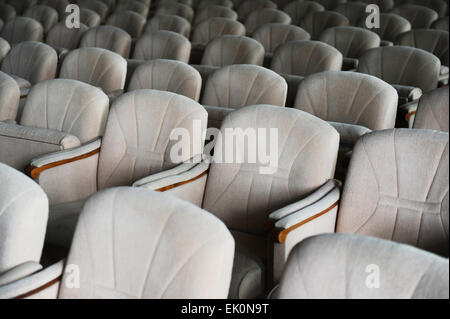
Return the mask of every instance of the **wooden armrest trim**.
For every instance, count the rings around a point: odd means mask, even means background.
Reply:
[[[405,119],[408,123],[410,119],[413,115],[415,115],[417,111],[412,111],[408,113],[405,115]]]
[[[286,240],[287,235],[294,230],[299,228],[305,224],[315,219],[316,219],[332,210],[333,209],[338,206],[339,201],[336,201],[335,203],[326,209],[317,214],[306,219],[286,229],[282,229],[278,228],[273,229],[274,240],[276,243],[283,244]]]
[[[18,296],[13,299],[24,299],[34,295],[52,286],[61,280],[62,276],[63,275],[60,275],[54,279],[35,289]]]
[[[208,170],[205,171],[199,175],[189,180],[177,183],[160,188],[155,191],[159,192],[164,192],[181,186],[192,182],[197,180],[204,176],[208,173]]]
[[[34,179],[38,178],[43,171],[44,173],[44,171],[55,167],[60,166],[73,162],[88,158],[95,155],[100,153],[100,148],[99,148],[92,151],[82,155],[68,159],[59,161],[38,167],[33,167],[35,166],[30,165],[25,169],[25,173],[29,176]]]

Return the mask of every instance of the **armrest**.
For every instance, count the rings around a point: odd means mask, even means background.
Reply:
[[[405,103],[417,100],[422,96],[422,91],[420,88],[408,86],[393,84],[392,86],[397,90],[399,97],[399,105],[401,105]]]
[[[29,175],[31,177],[34,179],[38,178],[41,173],[47,170],[55,167],[60,166],[87,158],[99,153],[101,144],[101,139],[97,139],[92,142],[73,149],[53,153],[49,154],[36,158],[32,160],[28,169]]]
[[[58,292],[60,283],[64,269],[64,261],[61,261],[43,270],[17,281],[0,287],[0,299],[14,299],[41,298],[56,299]]]
[[[223,107],[219,106],[215,106],[203,105],[206,110],[208,113],[208,127],[212,127],[220,129],[222,122],[228,114],[236,110],[233,108]]]
[[[43,267],[38,263],[31,261],[30,262],[26,262],[17,266],[2,274],[0,274],[0,287],[14,282],[21,279],[25,278],[38,271],[42,270]]]
[[[388,46],[392,46],[395,44],[391,41],[383,40],[380,41],[380,45],[381,47]]]
[[[327,122],[331,125],[337,130],[340,136],[340,142],[342,146],[346,146],[352,148],[353,148],[356,143],[360,137],[368,133],[372,132],[371,130],[363,126],[352,124],[333,122]]]
[[[27,98],[30,91],[30,88],[20,88],[20,99],[25,99]]]
[[[359,65],[359,59],[355,58],[351,58],[345,57],[343,59],[343,63],[342,70],[347,71],[353,71],[357,69]]]

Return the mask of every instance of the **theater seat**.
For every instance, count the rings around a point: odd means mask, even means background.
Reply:
[[[245,26],[241,23],[237,21],[226,18],[219,18],[211,18],[201,23],[195,27],[192,37],[192,41],[198,49],[200,47],[204,49],[209,42],[223,35],[229,35],[246,36],[246,30]]]
[[[66,10],[67,6],[71,3],[67,0],[40,0],[39,4],[44,5],[50,7],[56,10],[60,18],[64,17],[66,13]]]
[[[6,3],[0,3],[0,18],[5,24],[16,17],[16,12],[13,6],[10,5]]]
[[[98,48],[82,48],[70,52],[66,57],[61,67],[59,78],[78,80],[100,88],[107,94],[115,94],[115,91],[119,91],[124,89],[127,71],[127,61],[119,55],[104,49]]]
[[[189,6],[180,3],[172,2],[163,2],[158,8],[156,12],[156,15],[160,14],[167,15],[174,15],[179,16],[185,19],[190,23],[193,23],[194,13],[193,9]]]
[[[6,74],[0,71],[0,121],[5,121],[10,120],[15,121],[17,114],[19,105],[20,95],[20,91],[17,82],[12,78]]]
[[[230,8],[232,8],[234,4],[233,3],[231,0],[201,0],[197,6],[196,7],[197,10],[208,6],[215,5]]]
[[[445,16],[448,8],[448,2],[447,2],[443,0],[404,0],[400,3],[403,4],[413,4],[430,8],[437,12],[439,14],[439,18]]]
[[[358,22],[359,22],[361,18],[366,16],[366,10],[367,4],[362,2],[349,2],[345,3],[342,3],[336,6],[337,7],[333,10],[345,16],[349,21],[351,26],[356,26]]]
[[[241,3],[237,9],[238,16],[240,21],[245,21],[246,18],[253,12],[259,9],[267,8],[276,9],[277,5],[273,2],[269,0],[246,0]]]
[[[48,6],[44,5],[36,5],[29,8],[24,12],[23,16],[31,18],[39,22],[42,26],[45,34],[58,22],[59,17],[58,12],[54,9]]]
[[[165,178],[136,182],[134,185],[151,189],[166,189],[167,193],[198,203],[199,198],[202,207],[223,221],[231,231],[236,242],[235,260],[229,298],[251,298],[262,296],[269,284],[266,280],[266,265],[272,263],[268,252],[272,250],[267,244],[266,224],[268,215],[275,210],[300,201],[320,187],[333,177],[339,141],[338,133],[325,122],[304,112],[294,109],[264,105],[245,107],[229,114],[221,126],[222,139],[217,140],[212,165],[200,164],[194,170],[181,174],[176,171],[168,172]],[[229,133],[237,130],[248,131],[266,129],[265,138],[256,143],[262,145],[270,145],[272,156],[277,163],[269,163],[258,154],[254,160],[247,156],[246,138],[237,140],[232,149],[242,150],[243,160],[232,164],[227,164],[224,160],[230,150],[230,145],[226,143],[225,139],[234,137]],[[268,135],[270,130],[278,129],[276,138],[272,135],[270,144]],[[284,264],[284,260],[275,255],[274,264]],[[206,185],[201,185],[197,176],[202,180],[207,173]],[[183,186],[172,188],[167,186],[183,182]],[[274,146],[278,139],[278,149]],[[271,271],[267,270],[270,278]],[[258,148],[257,153],[263,150]]]
[[[316,2],[310,1],[297,0],[291,2],[284,7],[283,10],[285,12],[290,16],[292,20],[292,24],[299,26],[302,24],[306,17],[315,12],[321,11],[325,11],[325,8],[320,4]]]
[[[57,79],[39,83],[32,88],[24,106],[23,113],[18,124],[0,123],[0,143],[2,150],[0,161],[20,170],[25,170],[34,158],[40,156],[63,150],[67,150],[84,145],[101,136],[104,130],[108,111],[108,98],[98,89],[78,81]]]
[[[80,8],[80,23],[84,24],[90,28],[94,28],[100,25],[101,21],[101,18],[99,14],[92,10],[84,8]]]
[[[280,74],[285,78],[288,84],[288,94],[286,106],[292,106],[294,102],[295,96],[299,85],[305,76],[324,71],[332,70],[333,71],[341,71],[343,60],[343,56],[338,50],[327,44],[315,41],[292,41],[278,47],[275,52],[272,60],[271,69]]]
[[[248,34],[251,35],[260,27],[266,24],[271,23],[276,23],[289,25],[291,22],[291,18],[287,14],[282,11],[274,9],[268,8],[264,8],[251,12],[245,21],[246,30]]]
[[[449,260],[416,248],[370,237],[338,234],[335,235],[323,235],[312,238],[308,238],[295,247],[290,256],[279,287],[273,298],[280,299],[449,299]]]
[[[191,31],[191,26],[189,22],[185,19],[181,17],[174,15],[168,15],[158,14],[150,19],[145,28],[145,34],[160,31],[170,31],[178,33],[184,36],[189,39]]]
[[[319,40],[334,47],[342,53],[344,57],[343,64],[343,70],[356,70],[359,63],[359,59],[367,50],[379,47],[381,42],[380,37],[375,33],[365,29],[348,26],[341,27],[333,27],[325,30],[320,37]]]
[[[343,15],[339,13],[331,11],[317,11],[308,15],[304,20],[300,26],[306,30],[311,36],[313,40],[319,39],[320,35],[327,29],[332,27],[341,26],[348,26],[350,23],[348,19]]]
[[[105,20],[109,13],[109,7],[103,2],[99,0],[77,0],[77,2],[80,7],[80,8],[92,10],[93,11],[99,15],[102,22]]]
[[[2,189],[0,197],[0,290],[5,286],[22,279],[41,269],[40,261],[43,246],[48,215],[48,201],[47,197],[41,188],[28,177],[12,168],[0,163],[0,182]]]
[[[348,1],[346,0],[317,0],[315,1],[322,5],[325,9],[326,10],[333,10],[340,4],[345,3]]]
[[[133,0],[130,0],[126,1],[120,1],[117,5],[115,9],[115,11],[119,13],[122,12],[127,11],[131,11],[136,13],[140,15],[144,18],[148,18],[147,17],[149,13],[149,6],[139,1]]]
[[[382,40],[381,45],[384,46],[392,46],[396,40],[399,34],[411,30],[411,25],[409,21],[402,17],[396,14],[390,13],[381,13],[380,16],[380,28],[372,28],[368,30],[378,34]],[[358,26],[363,28],[367,28],[365,18],[362,18],[359,23]]]
[[[25,17],[18,17],[9,21],[3,28],[1,32],[1,37],[8,41],[11,46],[27,41],[42,41],[43,39],[44,31],[42,26],[40,23],[33,19]]]
[[[104,191],[92,197],[86,204],[81,215],[65,268],[62,261],[16,283],[0,287],[0,298],[23,296],[28,298],[69,299],[124,299],[210,299],[226,298],[230,283],[234,252],[234,240],[223,223],[212,215],[190,204],[167,195],[136,188],[117,188]],[[70,281],[71,265],[78,265],[80,272],[80,287],[72,290],[62,283]],[[174,259],[172,253],[178,257]]]
[[[449,132],[449,90],[448,86],[443,88],[440,88],[423,95],[420,100],[414,120],[413,129],[428,129]]]
[[[134,72],[128,86],[128,91],[133,91],[143,89],[149,89],[172,92],[183,95],[196,101],[198,101],[200,97],[200,93],[202,85],[202,80],[200,75],[196,69],[180,61],[157,59],[145,63],[139,66]]]
[[[53,27],[48,33],[46,37],[46,43],[54,48],[58,55],[60,64],[62,60],[68,52],[75,49],[79,47],[80,42],[83,35],[89,28],[84,24],[80,24],[80,28],[74,28],[70,29],[66,27],[65,22],[60,22]]]
[[[70,151],[63,151],[33,160],[31,174],[47,193],[51,204],[47,242],[56,247],[69,248],[78,217],[85,200],[94,193],[100,190],[117,186],[129,186],[134,182],[149,175],[160,173],[173,168],[201,154],[203,150],[203,132],[206,128],[207,114],[203,107],[194,101],[183,96],[172,93],[153,90],[139,90],[127,93],[116,99],[111,107],[105,132],[102,141],[97,140],[84,147],[80,147]],[[177,158],[171,156],[172,148],[179,139],[171,137],[174,129],[186,129],[189,135],[190,149]],[[65,176],[64,180],[60,180],[61,173]],[[86,174],[79,174],[80,170]]]
[[[270,70],[254,65],[231,65],[223,68],[217,71],[208,79],[202,99],[202,104],[208,112],[208,127],[220,128],[223,120],[229,113],[246,106],[252,105],[263,104],[281,106],[285,106],[287,91],[287,83],[280,75]]]
[[[216,5],[208,5],[208,6],[201,8],[203,9],[198,9],[198,11],[195,16],[194,23],[194,25],[199,25],[199,24],[208,20],[212,18],[226,18],[232,20],[237,20],[238,17],[237,13],[230,8]]]
[[[21,16],[27,9],[35,4],[36,4],[36,0],[6,0],[2,2],[4,2],[8,4],[14,8],[17,14],[17,16]]]
[[[81,39],[80,48],[85,48],[89,47],[94,48],[100,48],[108,50],[116,53],[120,55],[125,58],[128,58],[130,53],[132,40],[131,36],[125,31],[117,27],[112,26],[108,25],[104,25],[89,30],[84,33]]]
[[[405,4],[397,7],[392,10],[391,13],[400,15],[406,19],[411,23],[412,29],[426,29],[430,28],[433,22],[437,20],[439,16],[437,12],[429,8],[424,6],[418,5]]]
[[[442,18],[441,18],[437,20],[432,24],[432,28],[434,29],[447,31],[448,33],[449,29],[449,17],[447,16]]]
[[[122,12],[117,12],[109,16],[105,24],[117,27],[125,31],[134,39],[139,38],[143,32],[146,23],[146,19],[141,15],[135,12],[131,11],[120,11]]]
[[[0,65],[5,57],[6,57],[9,52],[11,48],[10,44],[4,39],[2,38],[0,38]]]

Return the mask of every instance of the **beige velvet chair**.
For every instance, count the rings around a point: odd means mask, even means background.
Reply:
[[[138,39],[142,35],[146,22],[146,18],[136,12],[130,11],[119,11],[109,16],[106,22],[107,25],[111,25],[120,28],[125,31],[134,39]]]
[[[411,30],[411,24],[408,20],[396,14],[392,13],[380,13],[380,28],[371,28],[370,31],[377,33],[381,39],[381,46],[392,46],[396,40],[398,36],[404,32]],[[366,19],[361,19],[358,25],[359,27],[366,28]]]
[[[440,88],[423,95],[419,101],[419,103],[415,117],[410,120],[414,122],[413,128],[418,129],[429,129],[447,132],[449,132],[449,90],[448,86],[443,88]]]
[[[341,26],[348,26],[350,23],[348,19],[343,15],[337,12],[331,11],[315,11],[305,17],[304,21],[299,25],[308,32],[313,40],[319,39],[322,33],[327,29],[332,27]]]
[[[193,24],[196,26],[212,18],[225,18],[236,21],[238,18],[238,16],[236,12],[230,8],[222,6],[216,5],[209,5],[198,10],[196,14],[195,13],[195,18]]]
[[[0,71],[0,121],[4,121],[11,120],[15,121],[16,119],[19,106],[20,94],[20,90],[18,85],[16,81],[8,75]]]
[[[43,41],[44,31],[42,25],[37,21],[33,19],[26,17],[16,17],[5,24],[5,25],[1,31],[1,37],[5,39],[12,46],[27,41]]]
[[[79,47],[82,48],[98,48],[105,49],[118,54],[125,58],[129,57],[131,49],[132,39],[130,35],[125,31],[120,28],[114,26],[108,25],[105,25],[90,29],[84,33],[81,39]]]
[[[316,2],[312,1],[295,0],[286,5],[282,10],[287,13],[291,18],[294,25],[300,26],[306,17],[314,12],[321,11],[325,11],[325,8],[320,4]]]
[[[271,23],[276,23],[289,25],[292,20],[289,15],[280,10],[268,8],[264,8],[252,12],[246,19],[245,22],[246,29],[248,34],[251,35],[260,27],[266,24]]]
[[[146,34],[164,30],[169,31],[175,32],[181,34],[187,38],[189,38],[191,31],[191,24],[185,19],[181,17],[174,15],[170,15],[158,14],[151,18],[146,25],[144,33]]]
[[[411,23],[412,29],[419,29],[426,28],[424,29],[430,28],[433,22],[437,20],[439,16],[437,12],[430,8],[420,5],[405,4],[397,7],[392,10],[391,9],[391,13],[401,16],[406,19]]]
[[[44,33],[45,34],[57,23],[59,19],[59,15],[57,11],[49,6],[43,5],[36,5],[29,8],[24,12],[23,16],[31,18],[37,21],[42,25]]]

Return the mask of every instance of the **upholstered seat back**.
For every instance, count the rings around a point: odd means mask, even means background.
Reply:
[[[201,64],[219,67],[236,64],[247,64],[262,65],[263,63],[265,51],[262,45],[257,41],[248,37],[229,35],[224,35],[210,42],[207,46],[204,53]]]
[[[221,130],[222,138],[218,140],[215,148],[214,161],[211,165],[206,187],[203,208],[220,218],[229,229],[246,233],[257,234],[264,234],[268,214],[275,210],[302,199],[324,184],[328,179],[333,178],[339,144],[339,136],[336,130],[325,122],[307,113],[298,110],[265,105],[245,107],[228,115],[222,124]],[[244,138],[234,138],[226,134],[239,134],[239,130],[248,135]],[[257,137],[257,143],[247,141],[252,131]],[[262,154],[271,155],[272,160],[268,161]],[[224,140],[236,140],[232,145]],[[256,153],[252,152],[250,145],[254,145]]]
[[[15,18],[16,16],[16,12],[13,6],[10,5],[5,3],[0,3],[0,19],[3,20],[4,23],[6,23]]]
[[[382,240],[376,238],[339,234],[332,234],[309,238],[301,242],[290,255],[277,295],[281,299],[449,299],[449,260],[409,246]]]
[[[57,24],[51,29],[47,35],[46,39],[46,43],[52,46],[57,48],[61,48],[69,50],[73,50],[79,47],[82,35],[89,29],[85,24],[80,24],[80,28],[76,28],[70,29],[66,27],[65,22],[62,22]]]
[[[404,18],[396,14],[390,13],[381,13],[380,16],[380,28],[372,28],[369,30],[378,34],[382,40],[385,40],[393,42],[396,41],[397,36],[402,33],[411,30],[411,23]],[[366,19],[361,19],[358,25],[364,28],[366,27]]]
[[[77,0],[78,5],[82,8],[88,9],[93,11],[97,13],[100,17],[103,22],[107,16],[109,12],[109,8],[107,4],[106,4],[100,0]]]
[[[344,57],[353,58],[358,58],[366,51],[370,49],[379,47],[381,39],[376,33],[361,28],[346,26],[342,27],[335,27],[325,30],[320,37],[320,41],[328,44],[336,48],[342,53]]]
[[[391,13],[397,14],[405,18],[411,23],[412,29],[430,28],[433,22],[437,20],[439,17],[438,13],[432,9],[426,7],[421,5],[417,5],[405,4],[406,5],[399,6],[393,9]]]
[[[193,9],[189,6],[184,4],[173,2],[163,2],[159,7],[155,14],[175,15],[186,19],[189,23],[192,23],[194,15],[194,13]]]
[[[429,129],[449,132],[449,86],[434,90],[422,96],[419,102],[413,128],[420,129]]]
[[[123,57],[128,58],[130,53],[132,40],[130,35],[125,31],[117,27],[112,26],[108,25],[109,26],[100,26],[89,30],[83,34],[80,44],[80,48],[90,47],[97,48],[101,48],[117,53]]]
[[[181,34],[188,39],[191,31],[191,26],[189,22],[185,19],[181,17],[174,15],[169,15],[157,14],[151,19],[150,19],[145,28],[145,33],[151,33],[164,30],[168,31],[172,31]]]
[[[448,233],[449,229],[449,155],[448,134],[436,131],[399,129],[378,132],[363,136],[359,141],[354,150],[340,204],[336,232],[354,233],[382,238],[412,245],[448,257],[449,251]]]
[[[148,17],[149,9],[150,5],[145,4],[140,1],[134,0],[129,0],[127,1],[120,1],[117,5],[115,10],[120,13],[122,12],[131,11],[138,14],[144,18]]]
[[[343,15],[339,13],[331,11],[317,11],[307,16],[300,26],[310,33],[312,39],[318,39],[320,36],[326,29],[337,26],[348,26],[350,23],[348,19]]]
[[[437,88],[440,72],[441,64],[439,58],[430,53],[420,49],[402,46],[395,46],[391,47],[384,47],[372,49],[366,52],[360,59],[358,68],[358,72],[369,74],[377,77],[391,84],[403,85],[420,88],[424,93]]]
[[[359,21],[360,19],[366,15],[366,10],[367,4],[362,2],[347,2],[349,3],[344,3],[337,6],[334,10],[334,11],[339,13],[343,15],[349,20],[351,26],[352,25],[356,25]]]
[[[329,45],[321,42],[313,41],[292,41],[278,47],[274,54],[272,61],[271,69],[278,73],[305,76],[315,73],[330,70],[340,71],[342,67],[343,59],[342,54],[336,49]]]
[[[241,23],[227,18],[211,18],[199,24],[194,30],[192,38],[192,42],[195,43],[206,45],[211,41],[221,36],[225,35],[229,35],[246,36],[246,30],[245,26]]]
[[[0,121],[11,120],[16,120],[16,117],[19,105],[20,95],[20,91],[18,86],[15,80],[6,74],[0,71]]]
[[[151,89],[171,92],[186,96],[196,101],[199,99],[202,85],[202,79],[198,71],[194,68],[182,62],[173,60],[161,60],[163,59],[150,61],[138,67],[134,72],[128,87],[128,91],[143,89]]]
[[[209,5],[207,6],[196,10],[198,10],[198,11],[195,16],[194,25],[199,25],[199,24],[208,20],[212,18],[219,18],[217,17],[225,18],[236,21],[238,17],[237,13],[233,10],[229,8],[223,6],[215,5]]]
[[[234,65],[225,67],[215,72],[208,80],[202,100],[202,105],[218,106],[234,108],[238,109],[244,106],[262,104],[285,106],[287,91],[287,83],[281,76],[274,72],[263,67],[252,65]]]
[[[58,22],[59,17],[58,12],[54,9],[48,6],[44,5],[36,5],[27,9],[23,15],[24,17],[28,17],[33,19],[39,22],[42,26],[45,34]]]
[[[82,144],[93,140],[103,135],[106,124],[106,120],[108,115],[109,101],[106,95],[99,89],[79,81],[63,79],[56,79],[39,83],[32,88],[27,99],[20,122],[20,124],[24,126],[57,131],[68,133],[77,137]]]
[[[174,167],[182,162],[202,153],[203,147],[203,135],[207,122],[207,112],[200,104],[184,96],[168,92],[152,90],[140,90],[127,93],[116,100],[111,108],[100,154],[98,173],[98,188],[101,189],[109,187],[130,185],[134,182],[145,177]],[[189,143],[188,148],[181,154],[181,159],[172,159],[173,146],[181,141],[178,135],[172,136],[175,129],[185,129],[189,134],[189,140],[182,142]]]
[[[44,241],[48,215],[48,199],[44,192],[35,182],[16,170],[10,167],[0,163],[0,185],[1,190],[0,195],[0,275],[9,270],[24,263],[31,262],[39,263],[40,261]]]
[[[136,45],[133,56],[133,59],[143,60],[166,59],[176,60],[188,63],[190,55],[191,45],[190,41],[185,37],[180,34],[170,31],[166,31],[164,30],[146,34],[140,38]]]
[[[126,60],[116,53],[100,48],[82,48],[73,51],[66,56],[62,65],[59,78],[74,79],[102,88],[104,92],[108,94],[115,90],[124,89],[127,69],[127,64]]]
[[[299,25],[303,22],[306,17],[314,12],[320,11],[324,11],[326,9],[322,5],[316,2],[310,1],[297,0],[291,2],[284,7],[283,10],[285,12],[292,18],[292,24]]]
[[[33,85],[41,81],[52,79],[55,77],[57,68],[58,57],[54,49],[47,45],[39,42],[28,41],[18,44],[12,48],[8,55],[3,61],[1,70],[6,73],[17,76],[28,81]]]
[[[245,21],[245,24],[248,34],[253,34],[254,31],[260,27],[268,23],[277,23],[289,25],[292,20],[289,15],[280,10],[268,8],[264,8],[252,12]]]
[[[113,14],[107,19],[106,24],[114,26],[120,28],[125,31],[133,38],[139,38],[143,31],[144,27],[146,23],[146,19],[141,15],[135,12],[131,11],[124,11],[122,12],[117,12]]]
[[[269,0],[246,0],[241,3],[237,9],[238,16],[243,19],[247,17],[253,12],[259,9],[268,8],[276,9],[277,5],[273,2]]]
[[[24,41],[42,41],[44,32],[43,28],[41,24],[35,20],[27,17],[17,17],[7,22],[1,31],[1,37],[8,41],[12,47],[13,46]]]
[[[92,10],[85,8],[80,8],[80,23],[84,24],[90,28],[93,28],[99,26],[101,22],[101,18],[99,14],[96,12]]]
[[[254,32],[253,37],[255,39],[263,45],[266,53],[272,53],[281,45],[288,42],[299,40],[309,40],[310,36],[308,32],[297,26],[293,25],[289,25],[274,23],[271,23],[263,25]]]
[[[295,103],[295,107],[303,111],[307,112],[327,121],[359,125],[364,126],[372,130],[380,130],[394,127],[397,112],[398,96],[396,90],[389,84],[375,77],[367,75],[350,72],[329,71],[311,75],[301,82]]]
[[[56,10],[59,16],[59,17],[63,17],[65,15],[67,6],[71,3],[67,0],[42,0],[39,2],[41,5],[45,5],[50,7]]]

